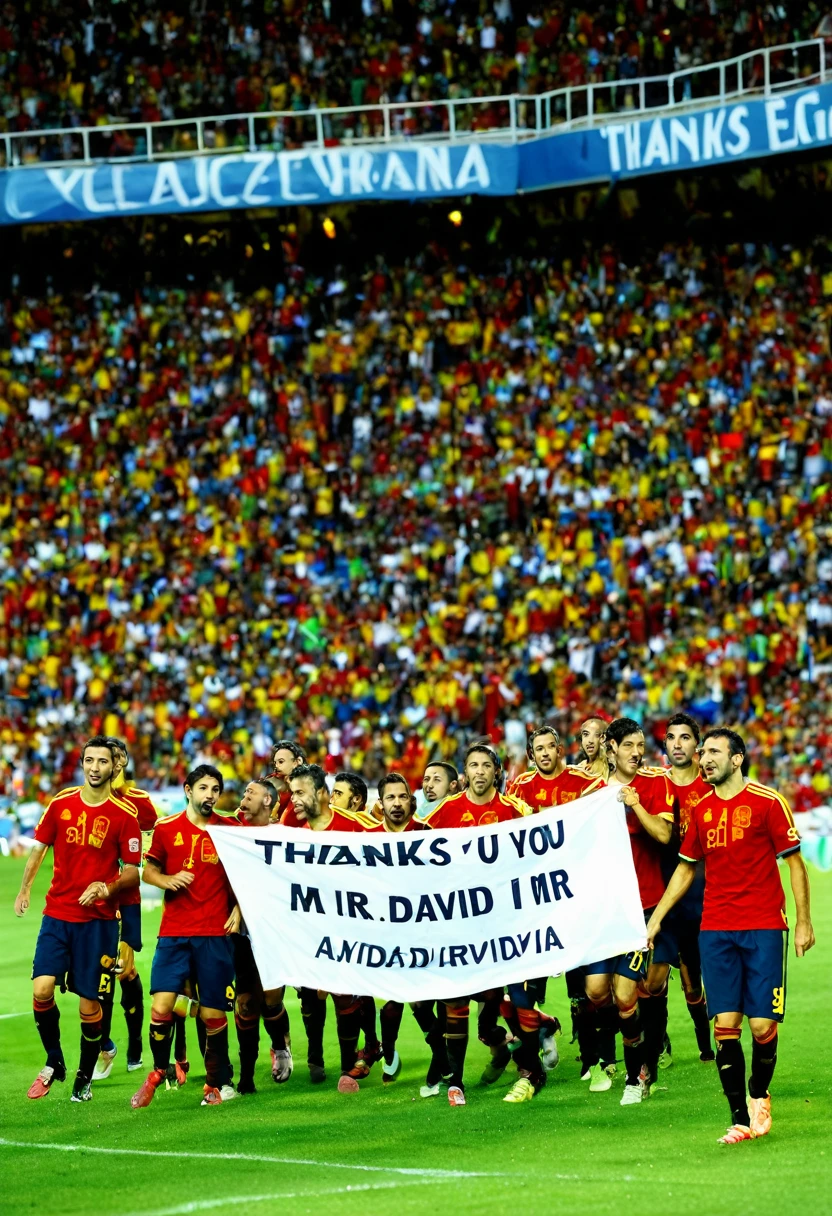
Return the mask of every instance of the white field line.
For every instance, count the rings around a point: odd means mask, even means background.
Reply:
[[[438,1184],[444,1180],[439,1178],[413,1179],[405,1181],[393,1180],[386,1182],[351,1185],[308,1191],[297,1191],[238,1196],[192,1201],[176,1206],[127,1214],[130,1216],[189,1216],[189,1214],[238,1205],[283,1201],[298,1199],[304,1200],[327,1196],[335,1196],[400,1188],[404,1186]]]
[[[3,1020],[21,1017],[24,1016],[28,1016],[30,1010],[25,1012],[9,1013],[0,1014],[0,1020]]]
[[[443,1179],[489,1177],[500,1177],[505,1175],[495,1172],[451,1170],[340,1163],[251,1153],[221,1153],[140,1149],[53,1143],[23,1142],[0,1137],[0,1146],[45,1151],[90,1153],[102,1155],[122,1155],[139,1157],[250,1162],[302,1166],[412,1176],[422,1179]]]

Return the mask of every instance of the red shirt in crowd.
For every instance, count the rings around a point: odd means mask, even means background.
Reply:
[[[787,926],[784,894],[776,859],[800,851],[800,840],[789,805],[774,789],[749,781],[733,798],[721,798],[716,788],[693,808],[691,820],[680,850],[680,857],[689,862],[705,861],[705,887],[702,930],[740,930],[783,929]]]
[[[534,811],[562,805],[602,788],[605,784],[602,778],[593,776],[578,768],[567,766],[561,773],[554,777],[547,777],[535,769],[522,774],[508,785],[506,793],[522,801]]]
[[[457,794],[448,796],[439,803],[436,808],[425,820],[431,829],[463,828],[487,825],[521,818],[530,812],[524,803],[509,794],[496,793],[487,804],[475,804],[470,799],[466,790]]]
[[[45,915],[72,923],[82,923],[96,919],[116,919],[118,899],[100,900],[86,908],[77,901],[89,885],[97,881],[113,884],[119,877],[121,863],[139,866],[141,859],[141,835],[137,821],[130,809],[111,795],[103,802],[93,806],[84,801],[81,787],[61,791],[48,805],[36,829],[35,838],[39,843],[52,846],[54,857],[52,880],[46,898]]]
[[[209,833],[201,826],[193,825],[184,811],[176,815],[157,821],[151,845],[147,851],[147,860],[153,862],[167,875],[173,875],[183,870],[193,873],[193,882],[182,890],[164,892],[164,903],[159,937],[224,936],[226,923],[234,901],[225,871]],[[227,826],[235,821],[212,814],[205,826]]]

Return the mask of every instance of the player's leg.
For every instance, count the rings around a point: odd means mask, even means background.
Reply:
[[[378,1033],[378,1018],[375,998],[364,995],[361,999],[360,1017],[361,1027],[364,1037],[364,1045],[358,1056],[370,1067],[382,1058],[383,1052]]]
[[[703,988],[699,947],[699,921],[686,920],[679,934],[679,958],[680,974],[688,1012],[693,1024],[701,1062],[714,1062],[715,1056],[711,1039],[711,1032]]]
[[[127,1071],[135,1071],[142,1066],[142,1041],[144,1018],[143,984],[133,958],[120,976],[120,1002],[124,1015],[128,1037],[127,1056]],[[124,946],[130,947],[134,955],[142,950],[141,925],[141,906],[137,904],[122,909],[122,918],[120,955]]]
[[[668,1020],[668,982],[670,967],[668,962],[657,962],[655,959],[649,963],[647,974],[638,989],[639,1004],[644,1038],[644,1076],[647,1084],[656,1084],[659,1058],[663,1048]]]
[[[503,1100],[512,1103],[520,1103],[532,1099],[545,1084],[546,1076],[540,1060],[540,1015],[535,1006],[534,993],[525,982],[508,985],[507,993],[516,1011],[519,1046],[513,1055],[520,1075]]]
[[[44,915],[39,932],[33,962],[33,1009],[34,1019],[46,1056],[45,1064],[28,1091],[28,1098],[37,1099],[46,1096],[52,1084],[66,1080],[66,1069],[60,1034],[60,1014],[55,999],[56,979],[65,976],[70,960],[68,924]]]
[[[381,1041],[384,1059],[382,1081],[387,1084],[393,1081],[401,1070],[401,1063],[397,1048],[397,1042],[404,1010],[404,1005],[394,1001],[387,1001],[382,1007],[380,1016],[381,1030]]]
[[[444,1035],[444,1007],[440,1002],[435,1010],[433,1001],[412,1002],[410,1008],[431,1052],[431,1058],[427,1072],[426,1081],[419,1091],[422,1097],[438,1096],[441,1079],[449,1073],[449,1067]]]
[[[206,1037],[205,1056],[206,1080],[202,1105],[214,1105],[229,1101],[239,1096],[232,1084],[233,1071],[229,1051],[228,1013],[234,1007],[234,944],[228,936],[202,936],[191,938],[192,964],[200,1006],[199,1017],[205,1027]]]
[[[788,947],[788,932],[776,930],[758,930],[745,933],[742,945],[744,964],[744,1008],[753,1038],[751,1067],[748,1085],[749,1124],[754,1136],[767,1135],[772,1125],[770,1087],[777,1061],[778,1028],[785,1015],[786,991],[786,963]]]
[[[579,1049],[581,1080],[589,1080],[591,1067],[599,1062],[598,1046],[599,1030],[592,1006],[586,994],[584,972],[582,968],[566,972],[565,978],[567,994],[569,999],[572,1025],[572,1043],[577,1042]]]
[[[604,1034],[610,1035],[608,1028],[613,1018],[618,1027],[618,1013],[613,995],[612,982],[615,959],[609,959],[586,965],[582,968],[583,974],[584,989],[588,1003],[587,1015],[592,1024],[592,1032],[595,1037],[595,1045],[588,1049],[593,1062],[590,1066],[589,1088],[591,1092],[606,1092],[612,1087],[612,1080],[608,1070],[600,1058],[600,1040]]]
[[[510,1024],[510,1016],[516,1018],[513,1005],[505,998],[505,988],[497,988],[477,994],[477,999],[480,1004],[477,1021],[478,1040],[489,1048],[491,1057],[481,1076],[481,1084],[493,1085],[503,1074],[511,1059],[510,1042],[514,1045],[515,1033]],[[500,1025],[501,1016],[506,1024]]]
[[[323,1050],[323,1041],[326,1018],[326,997],[321,998],[317,990],[303,987],[298,990],[301,1007],[301,1013],[307,1038],[307,1059],[311,1083],[322,1083],[326,1078]]]
[[[450,1071],[450,1080],[448,1094],[450,1105],[464,1105],[464,1068],[469,1036],[469,1001],[462,999],[444,1000],[446,1023],[444,1035]]]
[[[263,992],[263,1023],[270,1040],[270,1049],[273,1080],[277,1083],[286,1083],[293,1072],[289,1016],[285,1006],[285,986],[275,990],[271,990]]]
[[[174,1006],[190,975],[191,961],[189,939],[182,937],[160,937],[157,942],[151,968],[151,993],[152,997],[149,1028],[149,1044],[154,1065],[143,1084],[131,1099],[131,1106],[135,1109],[148,1106],[160,1085],[165,1082],[167,1088],[177,1088],[177,1070],[171,1063],[174,1028]]]
[[[719,1142],[733,1144],[752,1138],[747,1107],[745,1072],[745,1060],[741,1043],[743,1012],[743,975],[742,958],[737,948],[736,934],[725,931],[703,931],[700,936],[700,948],[708,1011],[715,1019],[714,1033],[717,1071],[731,1114],[731,1126]]]
[[[79,1011],[81,1026],[79,1064],[73,1087],[72,1102],[84,1102],[92,1099],[91,1082],[102,1044],[104,1011],[102,1006],[113,1002],[119,933],[118,921],[114,920],[95,920],[71,926],[71,961],[67,979],[67,987],[79,996]]]
[[[249,937],[235,933],[232,937],[237,992],[234,1009],[234,1018],[239,1051],[240,1073],[237,1088],[240,1094],[251,1094],[255,1092],[254,1073],[259,1052],[260,1018],[262,1007],[262,991]]]
[[[336,1023],[340,1054],[341,1076],[338,1083],[338,1090],[342,1093],[353,1093],[358,1091],[358,1081],[366,1077],[370,1070],[369,1066],[358,1059],[358,1042],[362,1024],[362,997],[353,995],[339,994],[332,994],[336,1015]]]
[[[612,982],[614,1000],[618,1011],[619,1025],[622,1034],[623,1052],[626,1076],[621,1105],[639,1104],[649,1091],[641,1076],[641,1071],[644,1064],[644,1039],[638,999],[638,987],[647,975],[647,959],[641,951],[635,951],[619,957],[616,961]]]

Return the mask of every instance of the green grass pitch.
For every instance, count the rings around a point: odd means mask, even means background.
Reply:
[[[473,1037],[469,1053],[467,1108],[450,1109],[444,1098],[419,1099],[427,1052],[406,1010],[400,1043],[404,1069],[395,1083],[384,1091],[378,1066],[357,1096],[338,1095],[333,1013],[328,1018],[327,1060],[333,1065],[326,1085],[312,1088],[306,1076],[304,1033],[295,1001],[290,1004],[297,1070],[288,1085],[277,1088],[270,1079],[265,1044],[258,1073],[259,1092],[221,1108],[201,1108],[201,1061],[193,1066],[190,1083],[179,1092],[159,1093],[149,1109],[132,1112],[128,1102],[142,1075],[125,1073],[123,1016],[117,1006],[113,1027],[122,1052],[110,1080],[95,1085],[93,1103],[73,1106],[68,1083],[35,1104],[24,1095],[44,1060],[31,1016],[30,966],[47,876],[41,872],[28,918],[18,922],[11,911],[23,863],[0,858],[0,896],[4,913],[0,959],[0,1058],[3,1064],[0,1115],[0,1207],[9,1216],[25,1213],[167,1216],[204,1211],[223,1213],[396,1213],[568,1212],[572,1216],[642,1212],[726,1216],[787,1210],[805,1216],[832,1212],[831,1036],[832,875],[812,871],[814,922],[819,944],[805,960],[790,959],[788,1012],[774,1085],[774,1130],[767,1139],[728,1148],[715,1144],[727,1124],[727,1110],[713,1065],[701,1065],[677,979],[671,987],[670,1023],[675,1065],[660,1077],[667,1089],[637,1109],[618,1107],[622,1080],[607,1094],[593,1095],[580,1083],[567,1033],[560,1039],[561,1063],[534,1102],[515,1106],[501,1102],[510,1078],[490,1090],[476,1084],[487,1053]],[[76,1066],[78,1040],[77,1001],[69,995],[61,999],[63,1039],[69,1065]],[[137,958],[147,988],[157,915],[145,915],[145,951]],[[547,1009],[570,1025],[563,980],[551,981]],[[198,1059],[195,1034],[189,1026],[190,1060]]]

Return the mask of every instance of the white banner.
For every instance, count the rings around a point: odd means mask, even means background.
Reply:
[[[264,989],[294,984],[344,994],[367,994],[398,1001],[466,996],[488,988],[561,973],[584,964],[646,946],[645,927],[622,804],[613,789],[605,789],[584,799],[519,820],[470,829],[382,834],[318,833],[292,828],[208,828],[242,909]]]

